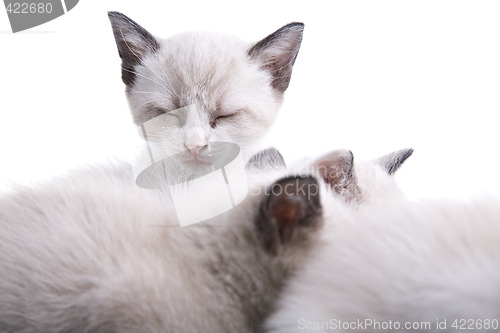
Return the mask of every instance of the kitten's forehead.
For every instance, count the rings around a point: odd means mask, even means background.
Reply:
[[[200,68],[204,67],[204,64],[198,62],[212,61],[220,59],[227,60],[234,58],[241,58],[245,56],[249,47],[248,43],[229,35],[210,32],[184,32],[160,41],[160,52],[167,56],[170,54],[176,56],[187,57],[183,60],[193,63],[198,63],[197,67]]]
[[[247,56],[247,44],[230,36],[202,32],[198,33],[184,33],[162,41],[160,49],[157,56],[158,60],[162,64],[167,77],[169,77],[172,83],[198,94],[208,91],[214,95],[220,95],[226,91],[244,87],[238,87],[239,84],[248,84],[247,80],[252,80],[256,76],[252,70],[257,69],[250,62]],[[217,91],[209,91],[214,87]]]
[[[366,202],[374,204],[385,200],[398,198],[399,197],[404,197],[394,178],[390,175],[374,161],[362,161],[355,164],[355,168],[357,184],[361,191]]]
[[[128,89],[128,94],[133,100],[134,107],[138,107],[149,101],[153,101],[168,109],[175,109],[201,101],[203,105],[212,110],[220,108],[222,103],[231,104],[232,109],[240,107],[252,99],[252,95],[262,96],[262,91],[267,88],[266,76],[250,60],[247,55],[248,44],[230,36],[202,32],[198,33],[184,33],[160,41],[160,48],[157,52],[146,57],[141,65],[135,69],[138,73],[137,80],[133,87]]]

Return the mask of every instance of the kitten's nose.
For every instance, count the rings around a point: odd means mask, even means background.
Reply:
[[[187,144],[186,146],[190,151],[191,153],[195,158],[200,155],[201,151],[207,145],[193,145]]]

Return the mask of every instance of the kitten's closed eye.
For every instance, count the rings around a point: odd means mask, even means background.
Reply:
[[[161,115],[165,114],[167,111],[162,108],[156,106],[148,105],[147,106],[144,110],[145,115],[145,121],[152,119]]]
[[[173,126],[179,127],[184,126],[186,120],[184,116],[183,118],[182,116],[172,112],[168,112],[165,114],[167,118],[170,125]]]
[[[215,117],[211,122],[211,127],[214,128],[218,125],[225,122],[233,121],[239,113],[239,111],[229,114],[222,115],[222,114]]]

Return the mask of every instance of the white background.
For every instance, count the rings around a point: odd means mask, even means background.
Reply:
[[[284,105],[270,138],[289,160],[338,148],[350,148],[357,159],[371,159],[400,148],[413,147],[416,151],[397,176],[402,189],[411,197],[467,197],[484,192],[500,193],[500,160],[498,156],[500,99],[500,1],[270,1],[169,1],[82,0],[69,14],[25,32],[12,35],[5,10],[0,11],[0,191],[10,182],[24,182],[43,179],[83,165],[106,161],[109,157],[128,158],[138,136],[131,122],[120,76],[120,62],[106,13],[110,10],[122,11],[157,36],[164,37],[186,30],[205,30],[229,33],[250,41],[257,41],[290,21],[302,21],[306,24],[304,38]]]

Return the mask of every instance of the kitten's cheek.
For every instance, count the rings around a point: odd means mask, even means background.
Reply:
[[[210,142],[233,142],[236,135],[227,129],[229,128],[217,127],[215,129],[211,131],[210,136]]]
[[[218,133],[217,138],[216,140],[219,142],[229,142],[237,144],[239,144],[239,140],[236,134],[226,133]]]
[[[206,142],[216,142],[218,141],[216,135],[215,137],[214,133],[208,133],[206,137]]]

